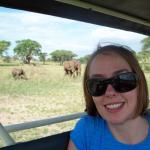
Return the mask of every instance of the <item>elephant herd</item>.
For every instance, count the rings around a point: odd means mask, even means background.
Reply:
[[[65,61],[64,63],[64,67],[65,75],[70,75],[68,76],[73,77],[81,75],[81,65],[79,61],[75,60],[71,60],[69,61]],[[23,69],[15,68],[13,68],[12,71],[12,75],[14,79],[27,79],[25,72]]]

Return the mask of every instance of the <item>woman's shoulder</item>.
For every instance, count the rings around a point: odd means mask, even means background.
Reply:
[[[96,138],[100,138],[101,134],[101,132],[96,132],[98,131],[102,131],[103,129],[101,128],[103,123],[103,119],[99,116],[95,116],[85,115],[81,117],[75,126],[75,127],[72,131],[70,135],[70,137],[71,139],[78,149],[83,150],[87,148],[88,147],[92,147],[90,146],[94,145],[95,141],[98,139]]]
[[[91,127],[100,127],[100,123],[101,125],[104,121],[99,115],[95,116],[92,116],[87,114],[87,115],[82,116],[78,122],[78,124],[82,124],[85,128],[85,124],[87,128],[88,126],[88,128]]]

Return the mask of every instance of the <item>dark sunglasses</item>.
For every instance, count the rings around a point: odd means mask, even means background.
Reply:
[[[108,85],[111,84],[115,90],[116,91],[120,93],[128,92],[134,89],[135,87],[136,89],[138,79],[136,74],[132,72],[124,72],[126,73],[122,73],[108,79],[103,79],[99,77],[93,77],[87,80],[86,83],[88,91],[91,96],[103,96],[101,95],[105,94],[106,90]]]

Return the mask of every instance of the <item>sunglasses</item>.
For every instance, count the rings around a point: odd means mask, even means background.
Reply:
[[[136,88],[138,79],[136,74],[132,72],[124,72],[126,73],[122,73],[108,79],[103,79],[99,77],[93,77],[87,80],[86,83],[88,91],[91,96],[103,96],[101,95],[105,94],[108,84],[109,85],[110,83],[115,90],[116,91],[120,93],[128,92]]]

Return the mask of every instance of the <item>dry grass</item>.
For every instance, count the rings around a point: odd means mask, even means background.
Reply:
[[[49,64],[51,65],[46,65],[30,66],[26,65],[22,66],[16,66],[16,68],[22,68],[25,70],[28,80],[14,80],[11,75],[11,70],[15,67],[8,66],[4,66],[0,68],[1,73],[0,80],[1,85],[0,86],[0,120],[3,125],[19,123],[41,119],[57,116],[70,114],[71,113],[80,112],[84,110],[84,104],[82,88],[82,76],[75,78],[71,78],[64,76],[64,72],[63,67],[55,64]],[[33,139],[53,134],[69,130],[73,127],[75,121],[71,121],[67,123],[63,123],[45,127],[12,133],[11,134],[16,141],[24,141]]]

